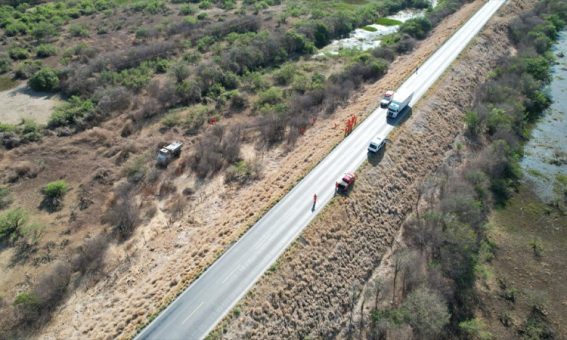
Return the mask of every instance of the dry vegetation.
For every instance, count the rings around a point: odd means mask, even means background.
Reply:
[[[436,338],[449,329],[447,336],[483,337],[490,336],[472,313],[473,304],[470,296],[471,270],[471,251],[486,256],[489,251],[483,242],[483,222],[495,197],[498,202],[508,189],[498,181],[502,178],[513,177],[513,157],[500,141],[480,152],[478,147],[489,142],[470,137],[470,121],[464,126],[465,110],[473,105],[473,99],[482,98],[482,93],[475,97],[475,89],[489,78],[491,69],[501,65],[502,59],[516,52],[508,35],[508,26],[517,25],[516,17],[525,14],[535,5],[533,1],[510,1],[438,84],[436,90],[422,102],[388,148],[382,161],[377,166],[370,162],[364,170],[356,189],[349,197],[335,200],[331,209],[309,227],[294,245],[216,331],[212,338],[336,337],[365,336],[372,338]],[[504,125],[497,125],[487,139],[496,140],[505,136],[510,143],[518,142],[514,133],[503,134]],[[415,250],[389,250],[392,245],[396,249],[407,243]],[[541,310],[535,314],[536,324],[542,320]],[[406,228],[403,239],[399,232],[405,220]],[[522,330],[529,329],[530,317],[526,325],[520,325]],[[452,232],[440,232],[439,227],[443,226]],[[465,147],[465,140],[473,141]],[[447,308],[445,301],[452,301]]]
[[[8,72],[13,77],[28,78],[33,87],[62,91],[68,101],[55,110],[46,127],[25,120],[22,124],[0,124],[0,139],[7,150],[0,153],[0,213],[8,215],[10,235],[1,239],[0,263],[3,273],[0,282],[1,336],[50,336],[60,338],[101,337],[130,335],[199,273],[342,138],[341,122],[353,113],[365,116],[376,106],[376,98],[387,89],[393,88],[441,43],[481,2],[470,4],[453,19],[445,23],[412,55],[400,55],[393,64],[398,72],[371,86],[362,97],[350,98],[354,91],[382,76],[394,56],[408,52],[416,42],[408,35],[393,36],[391,46],[368,53],[354,53],[327,60],[297,58],[313,50],[301,50],[303,42],[323,43],[346,32],[333,31],[323,41],[314,40],[313,29],[338,29],[334,11],[316,27],[301,21],[313,10],[302,3],[284,20],[275,17],[287,8],[279,5],[264,9],[248,2],[226,12],[216,8],[200,9],[197,22],[183,20],[181,5],[156,2],[157,12],[152,8],[114,6],[112,2],[98,2],[107,9],[77,8],[54,9],[47,6],[39,25],[13,35],[11,29],[22,27],[17,21],[6,21],[2,42],[11,48],[10,60],[26,57],[30,60],[8,62]],[[242,50],[269,50],[273,42],[289,46],[287,58],[265,55],[264,64],[246,64],[248,72],[238,68],[246,63],[230,63]],[[186,143],[181,158],[165,169],[155,168],[153,159],[157,149],[173,139]],[[395,3],[371,2],[381,10],[348,19],[356,26],[401,7]],[[55,28],[43,26],[54,13],[62,13],[64,24]],[[223,53],[231,32],[242,48]],[[433,22],[453,12],[455,2],[432,15]],[[289,59],[297,66],[295,75],[280,64]],[[213,66],[206,60],[219,55],[224,62]],[[298,32],[299,36],[279,34],[288,29]],[[259,22],[268,35],[256,34]],[[18,10],[34,16],[23,4]],[[15,19],[3,7],[1,15]],[[110,25],[114,17],[123,24]],[[164,42],[169,34],[179,38]],[[347,102],[346,108],[328,116]],[[214,44],[203,38],[214,36]],[[231,89],[237,81],[238,93]]]

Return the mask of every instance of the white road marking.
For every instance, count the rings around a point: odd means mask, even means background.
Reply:
[[[237,271],[242,267],[238,266],[230,272],[225,278],[222,282],[223,283],[224,283]]]
[[[201,302],[194,311],[185,318],[182,323],[184,324],[194,313],[198,311],[203,304],[203,302]]]

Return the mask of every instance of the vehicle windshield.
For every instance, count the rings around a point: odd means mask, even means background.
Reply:
[[[398,111],[399,107],[399,105],[395,103],[391,103],[393,104],[390,104],[389,109],[393,111]]]

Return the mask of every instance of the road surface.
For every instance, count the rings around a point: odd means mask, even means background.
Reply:
[[[333,198],[335,182],[344,172],[356,170],[367,158],[367,145],[377,135],[385,139],[395,126],[388,123],[385,109],[377,109],[364,121],[276,205],[268,212],[236,243],[149,325],[135,339],[201,339],[205,337],[297,237],[316,215],[318,211]],[[416,91],[411,103],[412,106],[442,74],[503,3],[503,0],[490,0],[400,87]],[[317,207],[312,212],[312,201],[314,193],[318,194]]]

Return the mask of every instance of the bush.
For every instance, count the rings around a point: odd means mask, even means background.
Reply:
[[[235,182],[241,185],[243,185],[250,181],[252,181],[261,178],[261,164],[257,161],[252,161],[250,162],[242,160],[232,165],[226,170],[225,179],[225,183],[233,183]]]
[[[95,111],[94,103],[88,99],[84,100],[76,96],[72,96],[69,101],[61,106],[57,107],[51,116],[48,122],[48,128],[54,128],[62,126],[68,126],[77,124],[80,125],[86,120],[93,118]]]
[[[290,63],[291,64],[286,64],[280,67],[280,68],[274,75],[274,79],[278,85],[288,85],[292,82],[294,77],[296,73],[296,66]]]
[[[41,206],[49,211],[54,211],[61,207],[60,206],[62,199],[69,189],[67,182],[63,180],[60,180],[48,183],[45,187],[42,188],[42,192],[44,196],[44,199]]]
[[[83,25],[77,24],[73,24],[69,26],[69,34],[73,37],[88,37],[90,34],[88,28]]]
[[[39,45],[36,49],[36,56],[39,58],[45,58],[56,55],[57,52],[55,46],[47,44],[41,44],[43,45]]]
[[[8,52],[11,59],[12,58],[14,60],[21,60],[26,59],[29,57],[29,53],[26,49],[18,47],[11,47]]]
[[[7,72],[11,70],[11,61],[9,57],[5,55],[1,54],[0,55],[0,74],[6,73]]]
[[[405,33],[417,39],[424,39],[432,28],[431,22],[427,18],[421,17],[417,17],[419,18],[415,18],[405,21],[400,27],[400,32]]]
[[[29,86],[36,91],[53,91],[57,89],[59,85],[59,79],[57,73],[52,69],[47,67],[40,70],[33,75],[28,82]]]
[[[57,30],[58,31],[55,25],[42,21],[34,26],[31,32],[32,35],[35,39],[40,40],[48,40],[58,34]]]
[[[10,192],[8,188],[6,187],[0,187],[0,209],[3,209],[9,206],[12,202],[12,200],[10,196]]]
[[[283,92],[280,88],[274,87],[272,87],[268,89],[259,93],[257,102],[256,103],[256,107],[260,108],[261,107],[267,105],[275,105],[282,102],[283,98]]]
[[[135,202],[133,192],[134,186],[129,183],[124,183],[118,187],[115,192],[115,196],[109,208],[106,212],[103,218],[103,223],[108,223],[112,226],[115,233],[119,240],[125,240],[131,235],[135,228],[140,222],[139,213],[139,209]]]
[[[42,66],[41,62],[37,61],[31,61],[27,60],[17,65],[15,72],[15,77],[18,79],[27,79],[34,75],[36,72],[40,70]]]
[[[20,208],[15,209],[11,209],[0,215],[0,241],[6,241],[13,244],[16,241],[23,236],[23,232],[22,228],[26,225],[28,218],[27,212]]]

